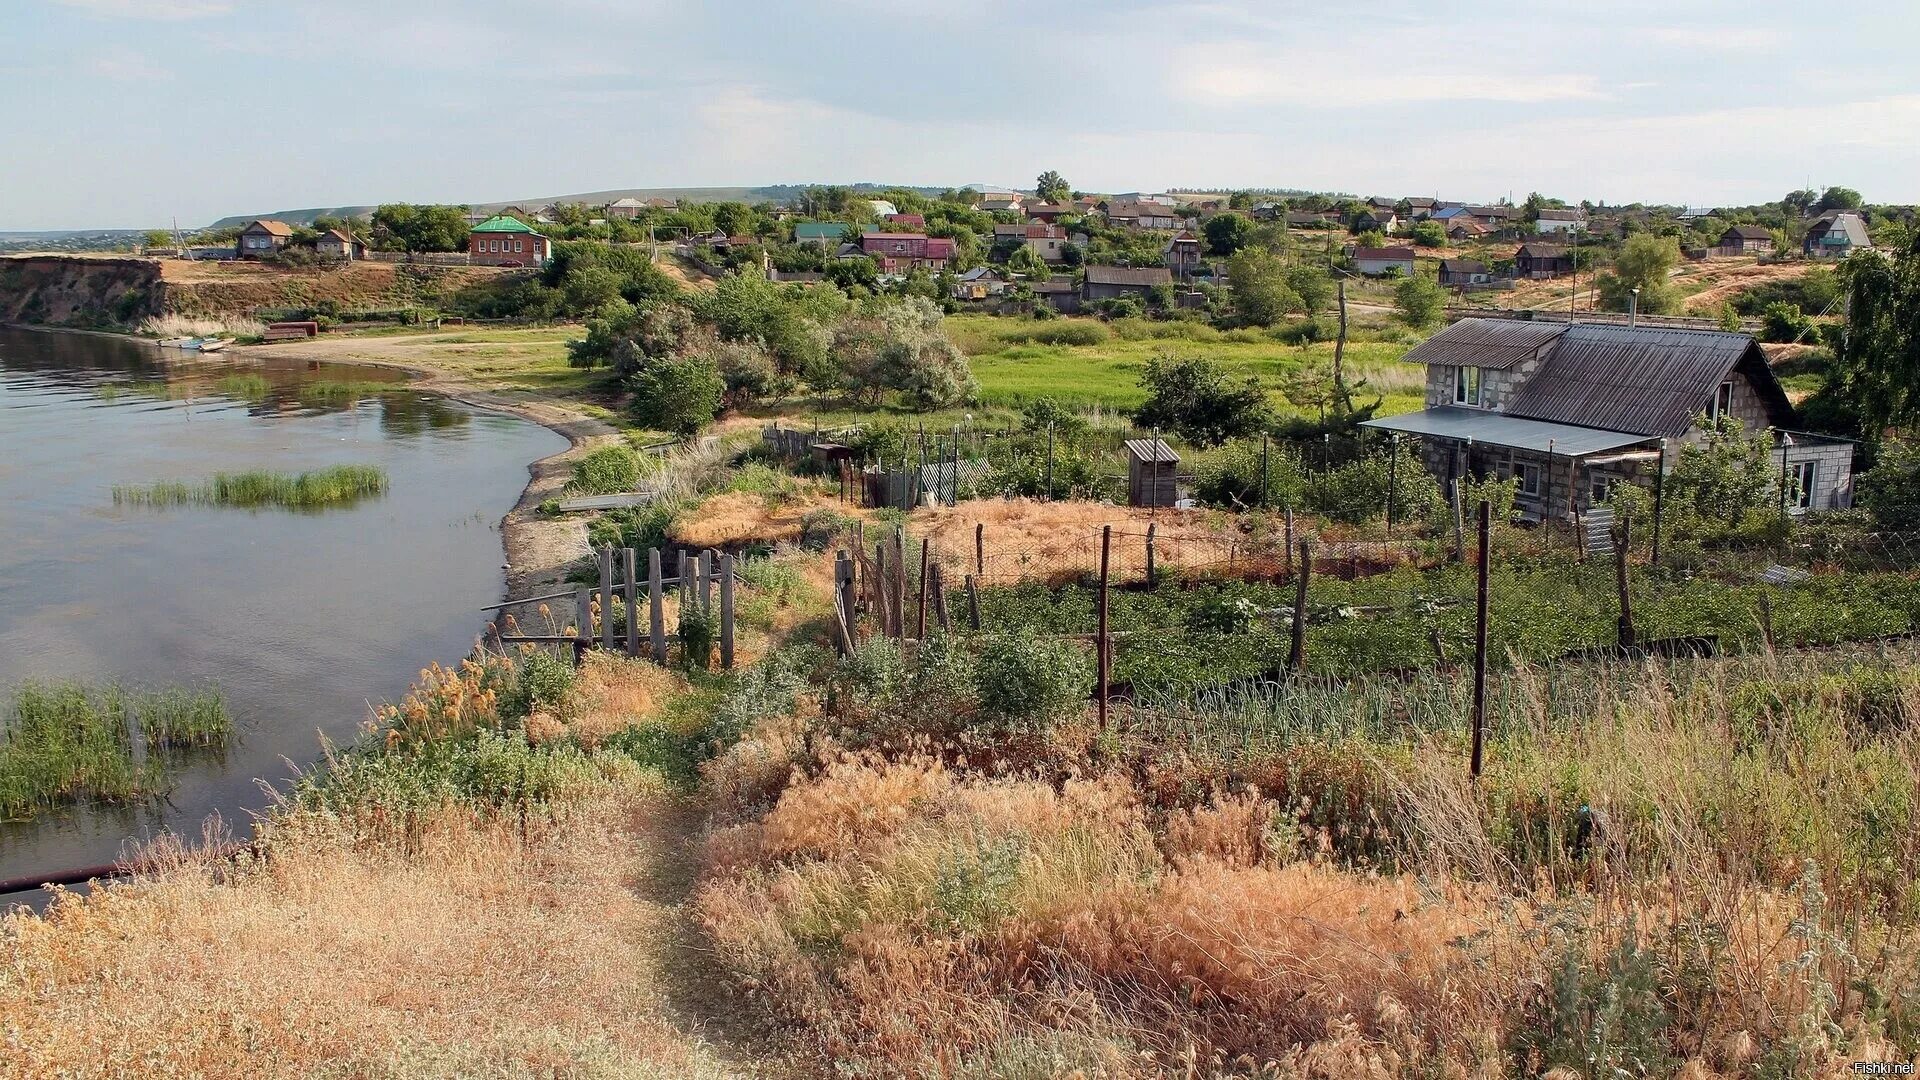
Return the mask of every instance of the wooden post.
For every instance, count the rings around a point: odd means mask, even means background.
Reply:
[[[1306,620],[1310,579],[1312,571],[1312,541],[1304,539],[1298,542],[1299,564],[1296,577],[1296,594],[1291,623],[1291,640],[1287,666],[1290,673],[1303,672],[1306,655]]]
[[[659,548],[650,548],[649,553],[649,596],[650,636],[653,655],[657,663],[665,664],[667,660],[667,646],[664,624],[664,592],[661,554]]]
[[[686,550],[682,549],[677,552],[676,588],[679,605],[684,610],[689,604],[693,592],[689,567],[690,560]]]
[[[573,644],[575,666],[583,664],[587,651],[592,647],[592,590],[590,586],[581,585],[576,588],[576,627]]]
[[[1636,640],[1631,601],[1628,557],[1631,543],[1631,517],[1622,515],[1616,524],[1616,573],[1619,598],[1618,633],[1618,644],[1623,648],[1630,648],[1635,645]]]
[[[935,562],[932,567],[932,603],[936,622],[943,634],[951,629],[941,564]]]
[[[714,550],[706,549],[698,555],[699,606],[706,611],[712,611],[714,567]]]
[[[1456,563],[1464,561],[1464,528],[1462,494],[1459,479],[1455,478],[1449,482],[1454,536],[1454,559]]]
[[[602,627],[601,639],[603,648],[608,651],[612,651],[615,645],[615,628],[612,615],[613,585],[613,553],[610,545],[603,545],[599,553],[600,587],[600,607]]]
[[[734,556],[730,553],[723,553],[719,559],[720,633],[721,660],[723,669],[729,670],[733,667],[735,647],[735,571]]]
[[[926,632],[929,596],[930,540],[923,537],[920,554],[920,574],[918,584],[918,597],[915,633],[916,640],[924,640]]]
[[[981,619],[976,580],[973,575],[966,575],[964,581],[965,591],[967,595],[969,614],[969,621],[971,629],[976,632],[981,629]]]
[[[639,616],[636,604],[637,596],[636,566],[637,560],[635,548],[622,548],[623,597],[626,613],[626,628],[625,643],[627,656],[632,657],[639,655]]]
[[[875,547],[874,571],[871,576],[873,599],[881,636],[888,637],[893,635],[892,606],[889,597],[891,579],[888,572],[885,541],[877,541]]]
[[[1270,435],[1263,432],[1261,462],[1261,476],[1259,486],[1258,504],[1260,509],[1266,509],[1268,497],[1269,458],[1270,452]]]
[[[1470,777],[1477,780],[1481,774],[1483,761],[1489,596],[1491,515],[1489,502],[1484,500],[1479,503],[1475,643],[1473,681]]]
[[[1663,438],[1660,442],[1660,456],[1656,463],[1653,502],[1653,528],[1650,559],[1651,565],[1656,566],[1660,565],[1664,498],[1665,461],[1667,441]]]
[[[1286,566],[1286,571],[1289,577],[1293,574],[1294,544],[1294,520],[1292,508],[1288,507],[1284,512],[1284,539]]]
[[[1385,512],[1385,524],[1386,534],[1389,539],[1393,536],[1394,510],[1397,499],[1397,467],[1399,440],[1398,432],[1390,435],[1390,453],[1388,465],[1388,477],[1389,489]]]
[[[903,653],[906,634],[906,620],[907,586],[906,577],[904,527],[895,532],[892,560],[894,575],[894,593],[892,603],[895,619],[895,637]]]
[[[1097,663],[1097,716],[1099,727],[1104,731],[1107,727],[1111,645],[1109,631],[1109,561],[1111,525],[1103,525],[1102,531],[1098,603],[1096,655]]]
[[[1149,588],[1157,587],[1156,549],[1155,551],[1156,523],[1150,522],[1147,529],[1145,543],[1146,567],[1146,580]]]
[[[976,574],[984,577],[984,523],[976,523],[975,534]]]

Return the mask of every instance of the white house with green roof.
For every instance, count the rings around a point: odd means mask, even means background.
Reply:
[[[472,264],[512,267],[537,267],[545,264],[551,257],[551,240],[520,219],[505,215],[496,215],[473,227],[469,236],[469,256]]]

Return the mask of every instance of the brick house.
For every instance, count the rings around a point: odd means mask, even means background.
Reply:
[[[898,233],[866,232],[861,235],[860,251],[875,260],[882,273],[906,273],[916,268],[937,272],[945,268],[954,255],[954,241],[949,238],[930,238],[923,233]]]
[[[1851,505],[1853,443],[1792,430],[1795,412],[1759,345],[1748,335],[1717,331],[1634,328],[1609,324],[1557,324],[1468,317],[1416,346],[1402,359],[1426,367],[1425,410],[1366,422],[1365,426],[1419,439],[1426,464],[1442,481],[1489,476],[1519,480],[1516,508],[1529,519],[1572,517],[1605,497],[1610,485],[1623,482],[1651,487],[1655,473],[1673,469],[1683,446],[1704,438],[1698,417],[1736,416],[1750,429],[1772,432],[1776,470],[1788,478],[1787,506],[1794,511],[1838,509]]]
[[[472,228],[468,242],[468,254],[473,265],[528,267],[544,265],[551,257],[551,241],[520,219],[503,214],[492,217]]]
[[[284,248],[292,239],[292,228],[287,223],[271,219],[259,219],[248,224],[237,237],[235,253],[237,259],[256,259],[270,255]]]

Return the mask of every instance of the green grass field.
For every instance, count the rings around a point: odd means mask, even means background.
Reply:
[[[947,319],[949,331],[971,358],[985,406],[1013,406],[1044,396],[1071,405],[1118,409],[1136,407],[1146,396],[1139,382],[1149,360],[1163,352],[1212,356],[1232,371],[1251,375],[1270,391],[1277,406],[1289,408],[1278,392],[1287,377],[1310,363],[1331,361],[1334,345],[1329,341],[1300,346],[1281,343],[1266,331],[1249,330],[1222,332],[1201,324],[1123,320],[1109,325],[1083,320],[1045,322],[963,314]],[[1381,415],[1417,410],[1422,406],[1424,371],[1399,360],[1419,338],[1390,328],[1357,328],[1344,353],[1350,380],[1366,379],[1360,398],[1384,397]],[[1045,336],[1062,326],[1084,326],[1105,332],[1104,339],[1092,344],[1053,344],[1025,339],[1030,334]]]

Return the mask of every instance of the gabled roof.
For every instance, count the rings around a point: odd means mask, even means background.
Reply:
[[[1508,403],[1507,413],[1536,419],[1586,425],[1651,436],[1678,437],[1693,427],[1693,416],[1707,408],[1719,386],[1739,367],[1746,372],[1776,420],[1790,419],[1793,409],[1755,340],[1749,335],[1712,331],[1622,327],[1615,325],[1581,324],[1567,327],[1538,372],[1521,384]]]
[[[1446,258],[1439,261],[1438,271],[1442,274],[1454,273],[1475,274],[1487,274],[1487,267],[1485,263],[1475,260],[1455,258]]]
[[[1457,231],[1472,235],[1484,235],[1488,230],[1484,225],[1464,217],[1459,217],[1449,223],[1448,228],[1449,233]]]
[[[1356,246],[1350,256],[1357,261],[1413,261],[1415,257],[1413,249],[1405,247],[1362,247]]]
[[[1723,238],[1728,235],[1733,235],[1741,239],[1769,240],[1773,237],[1771,231],[1762,226],[1756,225],[1737,225],[1731,227],[1722,234]]]
[[[1809,227],[1809,235],[1837,231],[1841,231],[1846,235],[1849,245],[1861,247],[1870,246],[1871,242],[1863,217],[1856,211],[1827,211],[1814,220]]]
[[[533,228],[517,218],[505,215],[496,215],[473,227],[471,231],[481,233],[519,233],[539,235]]]
[[[354,238],[344,231],[338,228],[329,228],[320,234],[320,238],[331,238],[346,244],[351,244],[355,242]]]
[[[1180,457],[1163,439],[1131,439],[1123,441],[1125,448],[1131,459],[1145,462],[1166,463],[1179,463]]]
[[[1502,319],[1465,318],[1435,334],[1409,351],[1403,359],[1409,362],[1453,366],[1467,365],[1493,369],[1506,369],[1536,356],[1553,344],[1566,329],[1565,325]]]
[[[248,232],[262,231],[276,237],[289,237],[292,233],[292,227],[285,223],[274,219],[261,219],[251,222],[242,232]]]
[[[1085,279],[1088,284],[1131,286],[1149,286],[1171,283],[1171,272],[1164,267],[1130,268],[1102,265],[1086,266]]]
[[[1515,259],[1523,257],[1535,259],[1557,259],[1566,257],[1568,249],[1563,246],[1534,243],[1523,244],[1516,252]]]
[[[1578,222],[1585,220],[1586,215],[1583,211],[1575,209],[1566,209],[1544,208],[1538,211],[1538,220]]]
[[[638,199],[630,197],[624,197],[608,204],[608,208],[635,209],[645,208],[648,204]]]

